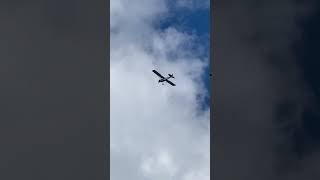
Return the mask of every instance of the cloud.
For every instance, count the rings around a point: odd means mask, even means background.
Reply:
[[[110,59],[110,97],[111,103],[110,126],[111,159],[110,163],[111,169],[111,180],[122,180],[126,179],[139,180],[147,179],[204,180],[209,179],[210,160],[209,123],[209,109],[201,110],[201,102],[198,97],[208,95],[201,80],[205,68],[208,64],[208,58],[200,57],[201,49],[195,49],[197,36],[186,32],[182,32],[172,27],[164,29],[156,29],[155,23],[166,18],[169,12],[168,4],[161,0],[139,0],[141,1],[111,0],[111,29],[110,36],[111,40]],[[174,82],[178,85],[174,87],[159,84],[157,76],[152,73],[152,69],[156,69],[164,75],[172,72],[175,77]]]
[[[310,1],[306,0],[304,4],[293,1],[284,0],[278,1],[261,1],[257,2],[249,0],[239,2],[231,0],[225,1],[217,1],[214,5],[215,10],[214,43],[214,74],[216,74],[214,81],[214,136],[214,179],[234,180],[239,179],[282,179],[289,179],[297,175],[296,179],[309,176],[306,170],[310,167],[309,156],[315,156],[305,152],[308,147],[303,144],[308,141],[307,133],[302,130],[304,122],[303,113],[312,103],[307,85],[302,76],[302,70],[299,65],[294,45],[301,37],[302,30],[298,22],[313,12]]]
[[[176,6],[179,8],[191,9],[192,10],[202,9],[206,9],[210,8],[210,1],[206,0],[177,0],[176,2]]]

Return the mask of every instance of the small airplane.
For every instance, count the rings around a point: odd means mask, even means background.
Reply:
[[[159,73],[155,70],[152,70],[153,72],[161,78],[158,82],[159,84],[161,81],[163,86],[165,84],[162,82],[166,82],[173,86],[177,86],[175,84],[168,80],[168,79],[173,78],[174,78],[173,74],[169,74],[168,73],[169,77],[164,77]]]

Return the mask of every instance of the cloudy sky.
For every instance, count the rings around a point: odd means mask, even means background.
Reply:
[[[209,120],[210,116],[209,107],[208,73],[209,61],[209,0],[196,1],[186,0],[167,1],[163,0],[140,0],[136,1],[122,0],[110,0],[110,7],[110,57],[110,135],[110,154],[111,158],[110,165],[111,180],[124,180],[128,179],[137,180],[151,179],[156,180],[208,180],[210,175],[210,137]],[[172,87],[167,84],[163,85],[157,83],[158,77],[151,72],[154,68],[164,75],[172,72],[175,77],[174,82],[178,86]]]
[[[320,4],[312,0],[299,1],[283,0],[260,0],[256,1],[248,0],[241,1],[229,0],[217,0],[213,6],[215,11],[214,20],[214,52],[213,56],[214,62],[214,110],[213,133],[214,151],[212,155],[214,160],[214,179],[233,180],[282,180],[319,179],[320,139],[320,130],[319,55],[319,30]]]

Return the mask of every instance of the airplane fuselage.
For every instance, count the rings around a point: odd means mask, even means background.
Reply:
[[[157,82],[161,83],[159,82],[163,82],[171,78],[172,77],[169,77],[161,79]]]
[[[165,77],[160,74],[160,73],[155,70],[152,70],[153,74],[154,72],[159,78],[160,76],[160,80],[157,82],[160,83],[161,82],[163,86],[165,81],[166,82],[173,86],[177,86],[175,84],[168,80],[171,78],[174,78],[173,74],[169,74],[168,73],[169,77]]]

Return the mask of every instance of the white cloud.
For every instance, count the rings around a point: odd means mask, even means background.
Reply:
[[[194,9],[206,9],[210,8],[210,1],[208,0],[176,0],[176,6],[181,8],[185,8],[193,10]]]
[[[110,85],[111,113],[110,118],[111,164],[111,180],[142,180],[147,179],[158,180],[209,180],[210,147],[209,136],[209,110],[200,110],[200,103],[197,99],[198,95],[206,95],[201,79],[204,68],[208,63],[208,59],[201,59],[195,50],[189,50],[194,45],[194,41],[197,37],[170,27],[165,30],[155,29],[154,24],[160,18],[165,18],[169,9],[164,0],[141,0],[137,1],[121,0],[111,0],[111,31],[110,68],[111,74]],[[173,73],[175,77],[174,82],[178,85],[174,87],[158,84],[158,79],[152,72],[153,68],[164,74]]]

